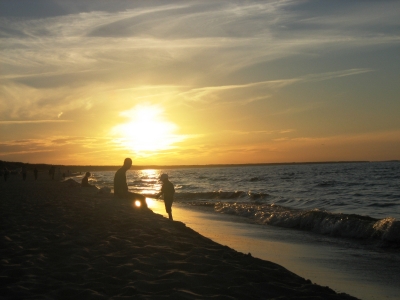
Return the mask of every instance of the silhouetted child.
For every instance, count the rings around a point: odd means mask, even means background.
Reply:
[[[166,212],[168,213],[170,221],[171,220],[173,220],[172,213],[172,206],[174,199],[174,195],[175,191],[174,186],[169,180],[167,174],[162,174],[160,177],[160,181],[162,181],[163,182],[162,187],[160,192],[157,196],[163,195],[163,197],[165,205]]]
[[[34,171],[34,177],[36,181],[38,177],[38,170],[35,166],[33,173]]]

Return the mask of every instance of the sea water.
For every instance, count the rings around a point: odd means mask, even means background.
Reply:
[[[366,162],[364,163],[341,163],[276,165],[209,167],[166,169],[131,170],[127,172],[128,187],[131,191],[144,194],[148,197],[153,197],[161,188],[159,177],[163,172],[168,174],[176,189],[175,201],[192,208],[207,207],[215,213],[228,214],[243,217],[248,221],[263,226],[275,226],[308,231],[323,235],[379,242],[386,247],[398,247],[400,243],[400,162]],[[91,183],[101,187],[106,186],[112,189],[115,172],[111,171],[93,172]]]

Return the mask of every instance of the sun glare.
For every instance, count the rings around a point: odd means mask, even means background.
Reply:
[[[175,124],[164,120],[161,107],[146,105],[148,106],[139,105],[130,110],[122,112],[121,115],[128,118],[131,121],[114,127],[112,131],[114,135],[118,137],[117,142],[130,149],[136,152],[142,153],[145,152],[153,152],[161,150],[165,150],[171,148],[174,143],[181,141],[185,138],[174,133],[178,128]]]

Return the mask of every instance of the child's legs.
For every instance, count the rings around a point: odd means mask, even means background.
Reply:
[[[167,213],[170,214],[172,213],[172,207],[173,199],[164,199],[165,207]]]

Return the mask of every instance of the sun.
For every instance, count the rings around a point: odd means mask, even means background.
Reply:
[[[149,153],[172,148],[174,144],[181,141],[186,138],[184,136],[175,134],[178,128],[178,126],[171,122],[166,121],[163,116],[163,110],[160,106],[154,105],[137,105],[132,109],[121,113],[120,115],[129,119],[129,122],[115,126],[112,130],[113,135],[116,136],[116,142],[138,153]]]

